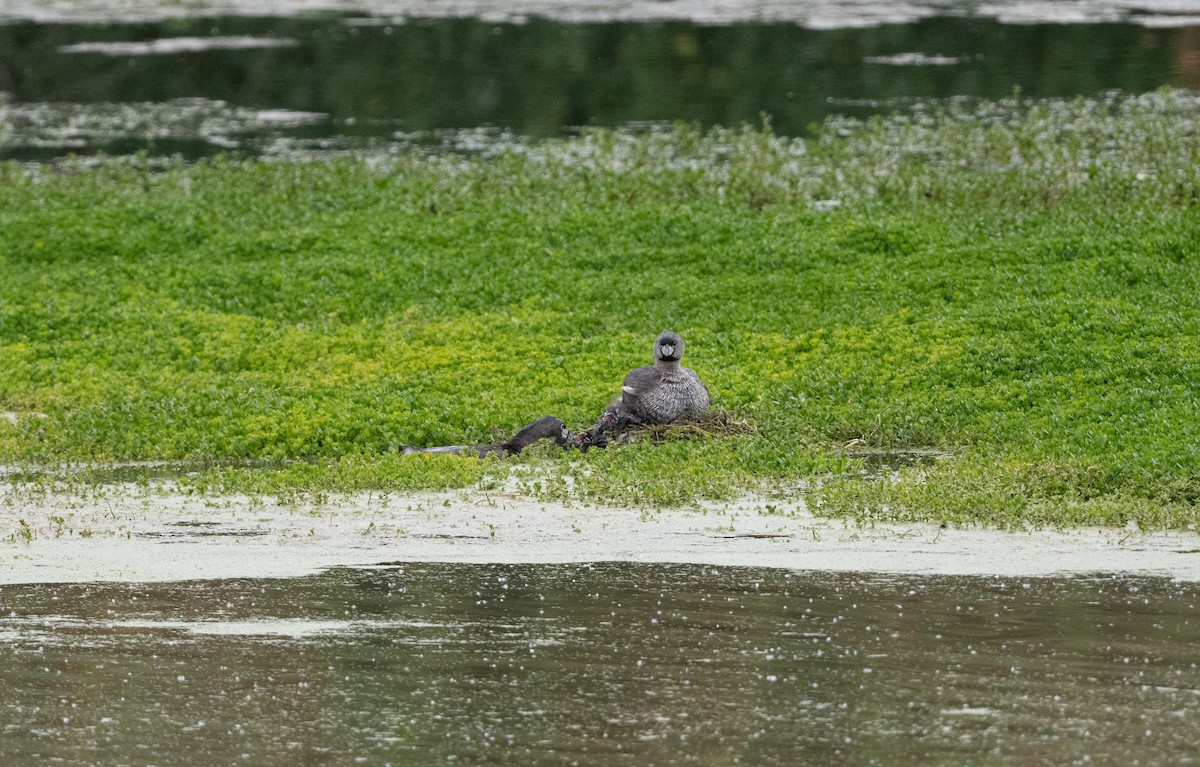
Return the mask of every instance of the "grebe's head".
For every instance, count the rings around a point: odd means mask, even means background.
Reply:
[[[668,362],[681,360],[684,352],[684,343],[682,339],[677,333],[670,331],[663,331],[657,339],[654,346],[654,361],[664,361]]]

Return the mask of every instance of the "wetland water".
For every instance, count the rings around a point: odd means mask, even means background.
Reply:
[[[738,522],[739,536],[708,529],[691,550],[642,530],[614,544],[616,520],[593,513],[562,519],[558,536],[528,535],[522,563],[427,563],[346,567],[290,578],[228,577],[231,557],[182,558],[197,530],[260,566],[274,549],[293,567],[296,558],[259,508],[217,508],[213,519],[142,526],[106,502],[92,512],[112,525],[13,507],[32,540],[6,543],[5,578],[48,547],[60,566],[80,551],[85,565],[58,569],[66,583],[0,584],[0,765],[49,764],[580,764],[1183,765],[1197,763],[1200,669],[1195,648],[1198,583],[1143,576],[993,577],[904,573],[919,557],[884,540],[889,573],[832,572],[874,546],[812,528],[780,534],[778,521]],[[150,13],[87,18],[104,3],[5,3],[0,13],[0,158],[50,160],[68,153],[307,156],[342,149],[479,148],[495,130],[526,138],[568,134],[580,126],[615,126],[679,119],[729,125],[770,115],[777,131],[796,136],[833,111],[859,116],[935,98],[1078,95],[1200,85],[1200,23],[1181,0],[1165,16],[1073,2],[1067,18],[1047,18],[1052,3],[1009,4],[1014,13],[974,13],[983,5],[943,3],[905,18],[841,15],[833,22],[773,16],[666,20],[597,15],[414,18],[389,14],[233,15],[236,5],[120,3]],[[796,566],[771,568],[705,564],[547,562],[554,556],[588,556],[578,525],[603,555],[733,557],[749,542],[771,540]],[[393,544],[412,550],[414,540],[472,556],[533,523],[492,527],[500,512],[488,508],[450,543],[421,536],[422,509]],[[303,552],[308,573],[321,554],[371,562],[375,516],[342,514],[340,538],[318,538]],[[943,542],[934,530],[922,556],[978,570],[981,557]],[[1067,557],[1053,548],[1028,554],[1015,567],[1059,567]],[[1127,551],[1097,545],[1073,555],[1109,568]],[[143,573],[142,582],[94,582],[83,569]],[[1191,538],[1160,554],[1164,566],[1197,555]],[[299,515],[294,539],[323,526]],[[81,539],[57,537],[74,524]]]
[[[443,763],[635,765],[711,764],[1054,765],[1181,765],[1195,763],[1200,684],[1194,641],[1200,585],[1155,578],[1076,577],[1066,579],[888,576],[666,564],[483,565],[406,563],[286,579],[0,587],[0,762],[13,767],[48,764],[438,764]]]
[[[862,116],[932,99],[956,97],[1003,98],[1019,87],[1026,96],[1089,96],[1115,89],[1135,94],[1160,87],[1200,88],[1200,14],[1200,3],[1176,2],[1167,14],[1119,10],[1100,2],[1088,21],[1087,4],[1028,5],[1005,12],[972,3],[892,6],[882,4],[794,18],[770,4],[746,15],[710,13],[696,2],[692,21],[678,3],[656,3],[646,11],[674,9],[684,18],[638,20],[628,4],[589,3],[584,14],[549,4],[528,4],[552,15],[419,18],[373,13],[279,16],[227,15],[231,8],[218,4],[210,10],[150,3],[115,6],[145,12],[106,17],[103,3],[85,4],[106,20],[92,23],[66,5],[17,4],[0,20],[0,159],[47,160],[69,153],[206,156],[222,152],[292,156],[350,149],[395,150],[419,146],[473,151],[500,135],[520,138],[565,135],[583,126],[613,127],[680,120],[706,125],[758,124],[766,113],[779,133],[801,135],[831,112]]]

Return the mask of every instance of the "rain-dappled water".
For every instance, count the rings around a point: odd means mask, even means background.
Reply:
[[[338,570],[299,579],[0,587],[0,761],[6,765],[151,763],[156,764],[605,764],[1176,765],[1195,763],[1200,687],[1194,620],[1200,587],[1158,578],[1027,579],[873,576],[685,565],[409,565]]]
[[[1200,88],[1200,2],[1126,4],[1110,2],[987,4],[967,2],[892,3],[532,2],[523,3],[284,3],[265,4],[120,2],[0,4],[0,159],[47,160],[69,153],[200,157],[224,152],[290,157],[344,150],[396,151],[417,148],[464,151],[519,139],[569,134],[583,126],[613,127],[682,120],[708,125],[758,124],[766,114],[777,132],[799,136],[832,112],[862,117],[933,99],[954,97],[1003,98],[1018,88],[1028,96],[1092,96],[1112,89],[1136,94],[1164,86]]]

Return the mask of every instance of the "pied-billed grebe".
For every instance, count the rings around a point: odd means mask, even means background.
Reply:
[[[709,392],[694,370],[683,367],[680,362],[684,352],[684,342],[676,332],[664,331],[656,340],[654,346],[654,365],[636,368],[628,373],[623,382],[621,398],[615,402],[639,422],[647,424],[674,423],[694,420],[708,413],[710,401]]]
[[[710,404],[709,392],[694,370],[682,366],[680,361],[684,352],[684,342],[676,332],[664,331],[656,339],[653,352],[654,365],[636,368],[626,375],[622,387],[622,395],[612,401],[595,426],[575,436],[575,444],[583,451],[593,446],[602,447],[608,442],[604,434],[620,431],[633,425],[648,424],[681,423],[696,420],[707,414]]]

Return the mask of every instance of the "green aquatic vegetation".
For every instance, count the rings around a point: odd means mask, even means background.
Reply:
[[[499,488],[515,476],[540,495],[621,503],[684,504],[751,491],[803,492],[819,511],[859,519],[931,519],[955,523],[1188,525],[1196,522],[1200,432],[1200,324],[1195,307],[1200,249],[1200,146],[1195,96],[1161,93],[1135,98],[940,106],[868,121],[830,120],[808,139],[782,139],[766,128],[587,133],[579,138],[499,149],[487,156],[416,156],[277,163],[224,160],[151,169],[136,163],[49,167],[0,166],[0,412],[0,461],[6,464],[133,460],[282,462],[260,468],[212,468],[184,480],[195,492],[252,491],[286,496],[364,489]],[[753,430],[666,435],[581,455],[540,447],[512,462],[401,455],[402,445],[493,443],[547,413],[579,429],[594,421],[631,367],[648,363],[654,334],[667,327],[679,331],[717,406]],[[890,474],[861,469],[860,447],[886,452],[935,447],[952,458]]]

